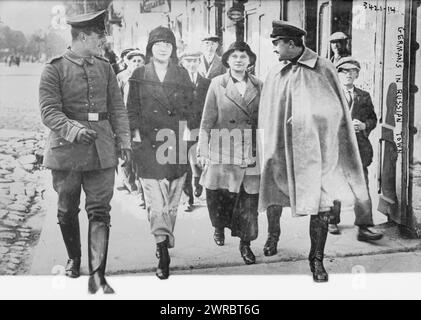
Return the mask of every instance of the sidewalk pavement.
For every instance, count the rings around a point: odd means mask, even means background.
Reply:
[[[170,250],[172,270],[187,274],[198,269],[202,269],[245,266],[238,249],[239,239],[230,237],[229,230],[226,230],[226,245],[220,248],[213,242],[213,230],[209,218],[205,200],[196,198],[197,206],[193,212],[185,212],[180,208],[175,229],[176,247]],[[150,232],[146,211],[138,206],[133,195],[126,194],[121,191],[116,191],[112,203],[112,223],[107,269],[108,274],[125,274],[153,272],[157,265],[154,239]],[[356,229],[353,225],[354,216],[353,212],[342,213],[341,235],[329,235],[326,247],[326,257],[331,258],[383,254],[401,252],[411,252],[421,249],[421,241],[416,239],[403,239],[399,234],[396,226],[384,223],[376,227],[386,234],[383,239],[374,243],[359,242],[356,238]],[[293,262],[302,260],[307,269],[307,263],[304,263],[307,258],[310,243],[309,234],[309,217],[292,218],[289,209],[284,209],[281,224],[282,233],[278,247],[278,255],[271,257],[265,257],[262,250],[267,234],[267,222],[265,214],[259,214],[259,238],[252,242],[252,249],[256,256],[257,264]],[[44,194],[44,205],[46,216],[40,239],[35,250],[30,275],[51,275],[53,268],[65,264],[67,260],[66,252],[56,219],[56,195],[50,186]],[[87,222],[86,213],[83,209],[80,213],[82,244],[82,273],[87,275]],[[384,222],[386,217],[377,213],[374,218],[376,224]],[[259,267],[244,268],[244,272],[254,274],[254,270]],[[292,273],[301,272],[292,264],[285,264],[291,266]],[[46,171],[46,181],[51,185],[50,173]]]

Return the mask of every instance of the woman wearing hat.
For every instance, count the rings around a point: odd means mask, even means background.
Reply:
[[[186,154],[180,150],[180,123],[185,123],[188,117],[187,111],[192,103],[192,88],[187,72],[177,64],[175,36],[170,29],[163,27],[157,27],[150,33],[146,51],[146,65],[135,70],[130,80],[129,95],[127,105],[133,140],[134,158],[135,166],[143,188],[151,231],[155,238],[159,262],[156,274],[161,280],[169,277],[169,269],[170,259],[168,249],[174,247],[174,230],[178,207],[188,167]]]
[[[225,239],[224,228],[231,228],[231,234],[240,238],[240,253],[246,264],[255,264],[255,257],[250,247],[250,242],[256,239],[258,234],[257,213],[259,182],[259,169],[255,160],[255,137],[259,102],[262,82],[252,75],[247,73],[247,68],[255,64],[256,56],[245,42],[234,42],[223,55],[222,60],[225,67],[229,68],[228,72],[213,79],[208,91],[200,127],[198,157],[203,169],[201,183],[206,189],[207,204],[212,224],[215,229],[214,238],[216,244],[222,246]]]

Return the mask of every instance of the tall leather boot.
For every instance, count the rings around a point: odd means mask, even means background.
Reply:
[[[156,255],[159,256],[159,261],[158,266],[156,271],[156,275],[160,280],[168,279],[169,275],[170,255],[169,257],[168,246],[168,237],[165,241],[157,243],[157,250],[159,254]]]
[[[108,250],[109,230],[109,226],[107,223],[99,221],[89,221],[89,227],[88,240],[89,272],[90,276],[89,278],[88,289],[90,294],[95,294],[101,287],[104,294],[113,294],[114,291],[105,279],[105,273]]]
[[[74,221],[65,223],[59,223],[59,224],[68,255],[68,259],[65,270],[67,276],[71,278],[77,278],[80,276],[81,254],[80,231],[79,224],[79,220],[75,219]]]
[[[278,206],[272,206],[267,209],[268,231],[268,237],[263,249],[263,251],[265,256],[272,256],[277,254],[277,246],[281,232],[280,225],[280,219],[282,212],[282,207]]]
[[[311,247],[309,257],[310,268],[313,275],[313,280],[316,282],[328,282],[328,275],[324,267],[323,263],[325,243],[327,238],[328,230],[329,213],[322,212],[315,216],[311,216],[310,223],[310,231]]]

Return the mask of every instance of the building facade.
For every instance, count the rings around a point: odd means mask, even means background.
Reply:
[[[120,5],[123,24],[113,35],[116,49],[133,46],[145,49],[148,31],[161,23],[174,29],[181,49],[186,46],[199,48],[201,35],[209,33],[218,34],[222,40],[221,52],[236,40],[244,40],[249,44],[258,57],[255,69],[256,76],[264,80],[271,66],[278,62],[269,37],[274,19],[283,19],[294,23],[306,29],[308,34],[305,40],[307,46],[325,57],[330,57],[329,35],[337,31],[343,31],[351,37],[349,45],[352,55],[360,61],[362,68],[357,85],[371,94],[379,122],[371,137],[375,153],[374,161],[370,168],[371,191],[374,203],[378,203],[377,210],[399,225],[402,232],[412,237],[421,237],[421,113],[416,106],[421,106],[421,95],[418,90],[421,82],[421,52],[419,48],[421,17],[420,0],[248,0],[197,0],[149,1],[120,0],[112,2]],[[140,2],[155,3],[151,13],[139,13]]]

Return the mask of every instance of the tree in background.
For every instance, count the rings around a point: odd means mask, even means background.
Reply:
[[[66,8],[66,14],[69,15],[73,15],[86,13],[98,11],[102,10],[107,9],[112,0],[74,0],[70,1],[64,1],[64,5]]]

